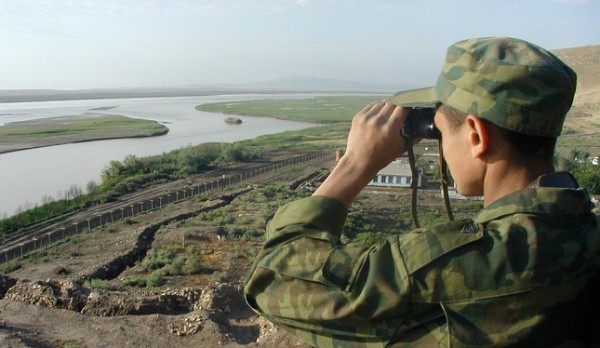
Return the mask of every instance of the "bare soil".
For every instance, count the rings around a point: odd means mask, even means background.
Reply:
[[[228,214],[239,217],[258,214],[248,204],[244,205],[248,211],[238,211],[235,207],[240,205],[240,197],[261,185],[278,183],[288,185],[299,178],[332,164],[330,159],[283,170],[207,193],[201,202],[196,199],[185,200],[124,220],[106,224],[49,246],[43,246],[38,252],[16,261],[22,267],[0,278],[0,347],[199,347],[223,346],[228,347],[278,346],[305,347],[300,342],[253,313],[245,303],[241,292],[243,279],[260,243],[243,239],[223,239],[218,235],[219,228],[198,218],[199,212],[215,210],[228,200]],[[135,248],[140,236],[152,226],[159,226],[153,236],[149,252],[156,250],[193,248],[202,261],[202,271],[198,274],[168,277],[162,286],[153,288],[137,288],[122,285],[121,280],[147,272],[139,263],[125,270],[105,283],[109,288],[88,288],[83,280],[93,278],[110,264]],[[181,182],[158,185],[120,200],[136,202],[155,195],[157,190],[169,190],[178,185],[187,185],[195,181],[208,180],[219,172],[191,178]],[[96,206],[93,211],[102,211],[111,207]],[[82,218],[90,215],[88,211],[79,213]]]
[[[247,203],[246,197],[267,184],[295,185],[320,169],[334,166],[331,157],[259,176],[229,187],[210,191],[201,200],[189,199],[125,219],[109,223],[46,247],[17,261],[21,268],[0,276],[0,347],[215,347],[308,347],[296,339],[253,313],[244,302],[241,290],[244,276],[260,244],[250,238],[222,239],[220,224],[207,222],[201,218],[206,212],[224,209],[230,217],[258,225],[276,209],[266,203],[254,206]],[[202,261],[202,271],[192,275],[169,276],[161,287],[147,288],[123,286],[123,279],[146,273],[141,261],[108,278],[102,287],[85,286],[85,280],[99,274],[107,274],[111,264],[139,246],[140,239],[150,228],[152,232],[148,251],[169,249],[186,250],[192,248]],[[579,89],[575,104],[576,116],[567,118],[567,125],[581,132],[597,132],[600,122],[600,103],[597,74],[599,63],[599,46],[590,46],[578,52],[562,51],[556,52],[575,67],[579,74]],[[356,209],[369,209],[373,229],[408,228],[411,222],[395,213],[410,211],[410,192],[405,189],[384,189],[366,189],[355,205]],[[179,188],[197,185],[223,175],[222,170],[176,182],[157,185],[128,196],[110,206],[99,206],[69,218],[84,219],[94,212],[106,211],[156,196],[158,192],[171,192]],[[437,190],[422,190],[417,204],[425,210],[439,211],[443,219],[443,207]],[[470,215],[479,208],[474,201],[452,201],[456,217]],[[319,184],[315,182],[306,187],[299,185],[298,192]],[[578,115],[584,115],[586,120],[580,120]]]
[[[313,175],[334,165],[334,156],[292,166],[228,187],[207,192],[202,200],[188,199],[130,218],[106,224],[49,246],[42,246],[40,250],[17,261],[22,267],[0,278],[0,346],[13,347],[199,347],[271,347],[276,346],[309,347],[294,337],[253,313],[245,303],[242,293],[243,279],[261,243],[247,238],[230,236],[223,238],[217,220],[206,220],[206,214],[219,210],[243,224],[263,228],[277,206],[277,200],[255,203],[249,197],[266,186],[280,185],[294,188],[298,195],[308,195],[323,177]],[[160,287],[142,288],[122,285],[124,279],[149,274],[142,262],[137,262],[108,278],[99,289],[84,281],[105,276],[114,263],[139,246],[140,236],[145,235],[149,229],[153,230],[147,255],[158,250],[192,250],[201,259],[202,270],[196,274],[171,276]],[[353,211],[365,211],[375,230],[410,228],[410,191],[406,189],[368,188],[361,194]],[[122,201],[136,201],[155,195],[157,190],[166,190],[161,186],[184,185],[211,178],[221,172],[190,178],[182,182],[159,185],[126,197]],[[419,191],[419,205],[443,213],[442,203],[437,188]],[[468,215],[479,209],[481,203],[470,201],[456,201],[454,211],[459,215]],[[272,154],[270,160],[277,160],[291,153]],[[94,212],[112,208],[96,206]],[[82,218],[90,215],[88,211],[79,213]]]

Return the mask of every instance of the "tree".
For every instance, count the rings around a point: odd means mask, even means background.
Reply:
[[[558,161],[558,167],[562,170],[572,172],[579,165],[583,163],[589,162],[590,158],[590,154],[588,152],[575,148],[573,148],[566,157],[560,157]]]
[[[577,166],[574,169],[572,173],[576,178],[581,186],[586,188],[590,194],[600,194],[600,165],[595,165],[590,162],[586,162]]]
[[[590,194],[600,194],[600,166],[593,163],[593,159],[587,151],[573,148],[566,157],[563,157],[558,160],[559,168],[562,170],[569,171],[574,175],[581,187],[583,187],[587,189]]]
[[[88,182],[86,186],[87,190],[88,193],[93,194],[94,194],[98,186],[96,182],[93,180],[88,181]]]

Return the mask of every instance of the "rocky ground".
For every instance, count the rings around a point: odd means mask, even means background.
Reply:
[[[330,157],[319,161],[295,166],[256,177],[225,189],[214,190],[198,199],[189,199],[109,224],[61,241],[18,260],[18,268],[0,275],[0,347],[80,348],[89,347],[308,347],[253,313],[244,302],[241,289],[245,272],[260,246],[259,238],[253,237],[275,210],[279,192],[270,190],[271,196],[256,194],[267,184],[291,185],[309,177],[321,168],[329,168],[334,164]],[[577,131],[564,137],[596,137],[600,118],[599,45],[557,52],[579,73],[578,90],[572,114],[566,121],[566,127]],[[146,258],[126,267],[119,267],[136,248],[149,247],[142,252],[151,256],[153,251],[169,251],[200,259],[200,267],[190,274],[167,275],[159,286],[147,287],[134,286],[126,281],[149,275]],[[400,205],[410,201],[408,191],[384,191],[375,192],[373,201],[363,200],[358,205],[379,204],[372,212],[381,212],[381,216],[372,216],[373,220],[389,220],[389,216],[396,216]],[[130,197],[132,203],[156,196],[159,191],[172,192],[180,186],[190,187],[210,177],[193,177],[184,182],[163,184]],[[468,215],[479,208],[471,202],[453,202],[455,213]],[[231,219],[240,226],[256,226],[253,230],[233,229],[223,234],[222,222],[231,223]],[[419,206],[423,208],[428,200],[441,203],[435,190],[420,196]],[[591,146],[588,151],[595,156],[600,154],[598,147]],[[81,213],[81,218],[89,217],[90,211]],[[209,174],[214,177],[224,175],[220,172]],[[408,211],[410,206],[402,206],[400,211]],[[93,279],[104,279],[94,284]],[[443,211],[439,206],[433,210]]]
[[[243,224],[264,227],[264,220],[274,212],[267,209],[258,210],[258,205],[246,198],[262,185],[289,185],[300,178],[332,165],[331,158],[277,171],[244,183],[213,191],[200,198],[184,200],[153,211],[87,231],[49,246],[44,246],[37,252],[15,261],[20,268],[0,276],[0,347],[7,347],[205,347],[270,347],[274,346],[307,347],[297,340],[253,313],[245,303],[241,291],[244,276],[261,243],[249,237],[225,235],[215,222],[223,210]],[[201,268],[192,274],[167,275],[158,287],[138,287],[124,284],[126,279],[136,279],[148,276],[148,268],[140,261],[130,267],[120,267],[132,250],[139,248],[142,240],[151,247],[147,251],[173,250],[178,254],[193,255],[200,260]],[[111,274],[111,269],[124,269],[117,274]]]
[[[310,194],[334,163],[333,156],[294,165],[233,185],[154,210],[85,231],[49,246],[42,245],[38,251],[12,262],[20,267],[0,277],[0,347],[185,347],[309,347],[290,335],[253,313],[244,301],[242,294],[243,279],[261,244],[260,239],[267,222],[281,202]],[[396,228],[402,219],[405,228],[410,228],[410,191],[406,189],[366,188],[356,204],[357,209],[371,209],[366,215],[379,227],[390,222]],[[149,259],[163,252],[169,252],[193,260],[198,259],[201,267],[189,274],[166,275],[157,286],[135,286],[135,279],[151,279]],[[438,189],[420,191],[419,205],[445,219]],[[480,208],[480,202],[455,202],[455,214],[470,214]],[[158,188],[154,187],[122,199],[136,201],[155,194]],[[138,255],[143,250],[144,256],[130,263],[130,255]],[[211,179],[207,177],[188,178],[185,182]],[[91,213],[81,212],[82,220]],[[103,207],[94,207],[95,212]],[[431,203],[436,207],[425,207]]]

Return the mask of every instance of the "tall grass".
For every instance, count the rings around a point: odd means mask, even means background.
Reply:
[[[326,123],[347,122],[351,120],[354,115],[366,105],[376,100],[384,98],[380,96],[371,95],[367,96],[333,96],[280,100],[267,99],[263,100],[203,104],[195,107],[202,111],[219,112],[229,114],[265,117],[307,122]]]

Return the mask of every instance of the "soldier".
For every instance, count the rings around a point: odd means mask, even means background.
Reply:
[[[444,67],[434,87],[397,94],[388,101],[376,102],[366,107],[354,117],[347,142],[347,150],[329,176],[312,196],[288,204],[280,208],[267,228],[267,239],[249,273],[245,287],[247,302],[256,312],[316,347],[489,347],[510,346],[527,347],[581,347],[599,327],[600,227],[588,194],[569,173],[555,171],[553,165],[554,146],[575,93],[576,75],[570,68],[549,52],[528,42],[511,38],[479,38],[457,42],[449,47]],[[357,195],[379,170],[405,151],[405,139],[399,134],[410,109],[416,106],[437,107],[434,123],[441,133],[443,151],[460,194],[484,196],[484,208],[473,218],[443,224],[390,237],[380,246],[367,247],[339,242],[347,211]]]

